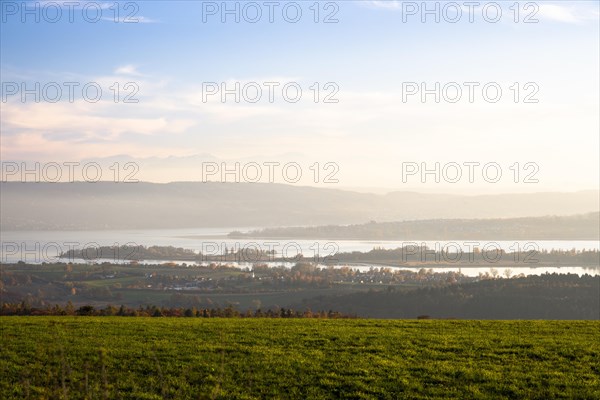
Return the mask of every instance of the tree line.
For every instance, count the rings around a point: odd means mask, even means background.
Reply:
[[[422,242],[403,242],[401,246],[393,249],[388,249],[377,247],[365,252],[356,251],[336,253],[328,255],[318,255],[306,256],[300,253],[290,257],[286,257],[272,250],[268,251],[250,247],[239,249],[223,249],[223,254],[209,255],[187,249],[170,246],[147,246],[140,245],[104,246],[69,250],[59,255],[61,259],[69,261],[80,259],[90,261],[99,260],[128,261],[133,264],[143,260],[170,261],[174,267],[180,262],[200,263],[205,262],[321,262],[329,265],[347,262],[378,262],[399,265],[410,263],[434,264],[494,264],[499,262],[526,265],[545,263],[561,264],[574,263],[586,265],[600,265],[600,252],[595,249],[572,250],[550,249],[539,249],[537,242],[533,241],[525,244],[514,243],[507,252],[495,242],[483,243],[475,245],[471,242],[458,243],[450,242],[443,247],[440,243],[437,248],[429,248]]]
[[[97,309],[94,305],[84,305],[76,308],[70,300],[65,306],[57,305],[42,307],[32,307],[27,302],[13,303],[3,303],[0,309],[0,316],[94,316],[98,317],[109,316],[134,317],[176,317],[199,318],[297,318],[342,319],[357,318],[356,315],[343,313],[331,310],[314,312],[309,309],[302,311],[286,308],[269,309],[265,310],[259,309],[241,311],[231,305],[224,308],[194,308],[149,306],[129,307],[122,305],[118,308],[112,305]]]
[[[399,319],[412,318],[419,316],[431,316],[436,318],[485,319],[550,319],[573,320],[600,320],[600,276],[568,274],[543,274],[513,279],[489,279],[471,283],[424,287],[413,290],[399,290],[391,286],[387,289],[347,294],[317,296],[289,306],[298,308],[305,307],[315,309],[329,307],[345,313],[354,313],[362,317]]]

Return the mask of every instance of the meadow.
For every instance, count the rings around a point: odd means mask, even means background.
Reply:
[[[592,399],[600,397],[600,323],[596,321],[483,321],[439,320],[296,319],[81,317],[20,317],[0,317],[1,336],[0,359],[0,391],[2,399],[249,399],[272,398],[325,399],[341,398],[360,399],[429,399],[433,398],[472,399],[502,398],[517,399]]]

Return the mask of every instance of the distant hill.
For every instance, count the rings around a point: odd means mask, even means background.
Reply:
[[[341,224],[357,224],[372,220],[380,222],[449,218],[509,218],[554,215],[570,215],[599,211],[598,191],[586,191],[570,193],[541,193],[467,196],[438,194],[422,194],[411,192],[395,192],[384,195],[311,187],[277,184],[179,182],[166,184],[148,183],[115,183],[109,182],[87,183],[33,183],[1,182],[0,187],[0,226],[4,230],[47,229],[131,229],[252,226],[256,227]]]
[[[234,238],[240,237],[265,238],[324,239],[349,240],[353,239],[372,240],[466,240],[474,239],[485,240],[596,240],[600,239],[600,213],[596,212],[571,216],[556,216],[492,219],[442,219],[407,221],[377,223],[373,222],[355,225],[332,225],[309,227],[293,227],[269,228],[248,232],[233,232],[228,236]]]

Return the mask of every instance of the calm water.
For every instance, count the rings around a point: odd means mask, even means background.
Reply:
[[[16,262],[20,260],[33,263],[50,262],[55,261],[57,255],[70,249],[80,249],[101,246],[118,245],[171,246],[189,249],[209,255],[220,255],[227,249],[241,250],[246,249],[275,250],[277,256],[285,257],[290,260],[300,253],[307,257],[327,256],[342,252],[368,251],[376,247],[392,249],[411,244],[424,244],[433,249],[449,251],[450,253],[469,252],[475,247],[491,250],[502,249],[508,252],[518,251],[526,254],[531,251],[538,251],[556,249],[567,250],[600,249],[599,241],[480,241],[476,240],[436,241],[402,240],[386,241],[344,240],[300,240],[230,239],[225,236],[233,230],[246,231],[254,228],[234,228],[167,229],[153,230],[72,231],[1,231],[1,262]],[[537,267],[529,268],[510,268],[513,274],[540,274],[546,272],[599,274],[599,269],[570,266],[558,268]],[[505,267],[491,263],[489,268],[461,268],[464,274],[473,275],[488,272],[495,267],[501,275]],[[369,269],[371,265],[352,265],[352,268]],[[436,271],[452,270],[457,272],[458,268],[435,268]],[[148,264],[165,262],[148,260]]]

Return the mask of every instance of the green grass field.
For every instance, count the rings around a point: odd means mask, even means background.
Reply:
[[[600,399],[600,322],[526,321],[416,321],[283,319],[231,319],[88,317],[1,317],[2,338],[0,353],[0,390],[2,399],[204,399],[298,398],[303,399],[347,398],[359,399],[436,398],[468,399],[473,398]]]

